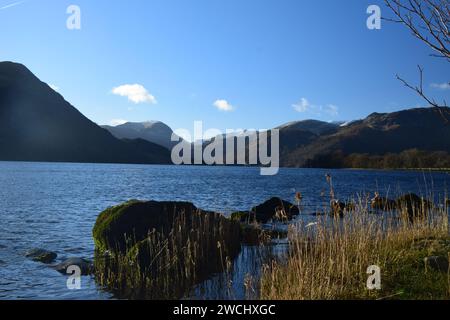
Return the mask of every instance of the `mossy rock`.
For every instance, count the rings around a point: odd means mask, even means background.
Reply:
[[[241,224],[216,213],[199,210],[190,203],[168,202],[147,202],[133,201],[105,210],[99,217],[94,230],[94,234],[97,247],[95,261],[95,275],[99,284],[115,291],[120,297],[130,298],[136,293],[143,294],[138,298],[163,299],[180,299],[187,289],[215,273],[226,271],[228,267],[241,251]]]
[[[146,238],[149,233],[153,230],[164,233],[169,232],[176,216],[183,213],[188,217],[198,210],[192,203],[182,202],[160,202],[152,201],[146,202],[134,200],[109,208],[102,212],[97,219],[93,231],[93,236],[97,250],[101,252],[108,250],[114,252],[118,251],[123,253],[130,248],[136,243]]]

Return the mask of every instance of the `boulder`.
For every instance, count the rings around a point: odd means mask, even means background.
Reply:
[[[25,253],[26,257],[34,261],[39,262],[46,264],[50,264],[51,263],[57,258],[57,254],[53,252],[43,249],[33,249]]]
[[[396,201],[384,197],[380,197],[377,193],[376,195],[371,201],[371,208],[375,210],[387,211],[391,211],[396,209]]]
[[[231,266],[233,261],[241,251],[242,236],[240,223],[227,218],[220,214],[201,210],[190,203],[178,202],[133,201],[107,209],[99,215],[93,231],[96,247],[96,251],[94,263],[96,279],[100,285],[110,288],[123,298],[180,299],[190,287],[218,272],[222,272]]]
[[[151,231],[155,230],[165,234],[169,232],[172,226],[175,216],[184,213],[189,217],[198,210],[192,203],[180,202],[160,202],[152,201],[146,202],[133,200],[123,204],[109,208],[101,213],[97,219],[93,231],[93,235],[96,247],[101,252],[107,251],[105,250],[124,252],[132,247],[136,243],[145,239]]]
[[[411,193],[412,194],[406,194],[399,197],[396,201],[396,205],[397,209],[408,214],[409,219],[412,220],[425,217],[428,215],[428,211],[432,209],[432,203],[429,201],[415,194]]]
[[[345,213],[347,213],[355,210],[356,207],[355,204],[351,203],[345,203],[338,200],[332,200],[330,204],[331,210],[331,215],[337,217],[335,216],[343,217]]]
[[[53,269],[65,275],[67,275],[67,269],[72,266],[76,266],[80,268],[81,272],[81,275],[88,275],[92,273],[93,267],[91,262],[82,258],[69,258],[63,262],[53,266]]]
[[[448,272],[449,270],[449,261],[447,257],[439,256],[432,256],[430,257],[425,257],[424,262],[426,267],[436,271],[443,272]]]
[[[255,220],[260,223],[266,223],[271,220],[291,220],[300,213],[298,206],[286,201],[276,197],[274,197],[263,203],[251,209],[249,214],[250,216],[250,220]]]

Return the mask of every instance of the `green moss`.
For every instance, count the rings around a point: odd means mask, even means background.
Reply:
[[[193,204],[184,202],[161,202],[151,201],[147,202],[132,200],[123,204],[109,208],[100,214],[93,229],[93,236],[97,250],[101,252],[108,250],[114,252],[118,251],[124,253],[127,249],[137,242],[146,238],[148,234],[154,230],[165,234],[171,230],[174,219],[182,213],[186,213],[187,221],[187,227],[189,227],[190,218],[197,209]]]
[[[131,206],[141,202],[137,200],[132,200],[116,206],[111,207],[103,211],[98,217],[96,221],[95,225],[93,229],[93,236],[95,245],[97,250],[103,252],[110,249],[110,240],[107,235],[111,230],[117,221],[121,219],[121,218]]]

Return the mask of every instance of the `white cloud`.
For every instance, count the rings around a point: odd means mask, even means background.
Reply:
[[[24,3],[26,1],[19,1],[17,2],[16,2],[6,5],[2,7],[0,7],[0,10],[2,10],[6,9],[11,8]]]
[[[122,125],[128,122],[127,120],[121,119],[113,119],[110,121],[110,125],[113,126],[117,126]]]
[[[227,101],[225,100],[216,100],[213,105],[214,106],[219,110],[227,112],[233,111],[236,108]]]
[[[339,114],[339,109],[336,105],[332,104],[329,104],[324,107],[325,106],[312,104],[305,98],[301,98],[301,100],[297,103],[293,104],[292,106],[297,112],[302,113],[308,113],[313,114],[317,116],[321,116],[324,113],[328,114],[327,115],[335,117]]]
[[[442,90],[450,90],[450,83],[433,83],[432,82],[431,87],[434,88]]]
[[[49,87],[55,91],[58,92],[59,91],[59,87],[53,84],[49,84]]]
[[[331,116],[338,116],[339,112],[339,108],[336,105],[330,104],[326,106],[325,111],[327,113]]]
[[[128,98],[128,100],[136,104],[145,103],[156,104],[157,102],[155,97],[149,93],[145,87],[139,84],[135,84],[131,85],[127,83],[126,85],[122,85],[112,89],[113,94]]]
[[[309,102],[306,98],[301,98],[301,100],[297,103],[292,105],[293,108],[298,112],[303,113],[308,111],[311,107],[311,106]]]

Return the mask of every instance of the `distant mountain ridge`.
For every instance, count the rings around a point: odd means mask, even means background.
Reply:
[[[101,126],[117,138],[122,139],[143,139],[156,144],[164,147],[170,151],[178,142],[171,141],[173,132],[171,128],[162,122],[158,121],[148,121],[139,123],[133,122],[128,122],[124,124],[116,126]]]
[[[391,113],[374,113],[363,119],[342,123],[338,122],[332,123],[315,120],[294,121],[277,127],[280,133],[280,162],[283,167],[337,166],[338,164],[331,159],[337,154],[344,156],[359,154],[375,156],[380,156],[391,153],[398,154],[408,150],[415,149],[427,152],[445,152],[450,153],[450,126],[447,125],[442,117],[442,113],[450,115],[450,109],[446,108],[440,111],[431,108],[417,108]],[[166,146],[172,132],[168,126],[157,121],[151,121],[138,124],[130,123],[115,127],[104,126],[118,137],[136,137],[148,140]],[[159,130],[155,128],[155,124],[164,128],[164,134],[158,134]],[[204,148],[214,141],[214,138],[203,142]],[[237,135],[223,136],[224,139],[236,139]],[[120,130],[128,130],[126,134],[121,133]],[[245,144],[248,151],[250,141]]]
[[[282,158],[282,163],[287,166],[305,166],[314,162],[315,158],[333,154],[338,152],[345,156],[355,154],[384,155],[390,153],[397,154],[407,150],[416,149],[429,152],[441,151],[450,153],[450,127],[443,118],[442,114],[447,115],[450,120],[450,108],[443,108],[439,111],[435,108],[417,108],[391,113],[373,113],[365,119],[353,122],[338,129],[335,133],[318,137],[311,143],[302,147],[291,150]]]
[[[170,127],[159,121],[149,121],[141,123],[126,123],[117,127],[107,126],[100,127],[85,117],[59,94],[37,78],[23,65],[10,62],[0,62],[0,160],[15,161],[82,162],[164,164],[171,164],[171,149],[177,142],[171,142],[173,132]],[[416,148],[420,153],[405,154],[406,158],[438,152],[436,159],[445,164],[450,157],[450,127],[443,117],[450,119],[450,108],[418,108],[389,113],[373,113],[364,119],[342,123],[332,123],[315,120],[294,121],[277,127],[280,133],[280,162],[283,167],[352,167],[349,160],[359,159],[362,164],[371,157],[380,162],[377,157],[399,155]],[[214,139],[203,142],[204,147],[211,143]],[[249,141],[245,147],[249,148]]]
[[[335,132],[340,128],[340,123],[333,123],[316,120],[304,120],[302,121],[296,121],[285,124],[276,128],[282,131],[293,130],[298,130],[307,131],[315,134],[321,136],[319,135],[330,134]]]
[[[144,140],[119,140],[84,116],[64,99],[61,95],[42,82],[23,65],[11,62],[0,62],[0,160],[17,161],[86,162],[115,163],[134,163],[165,164],[170,162],[170,153],[164,148]]]

